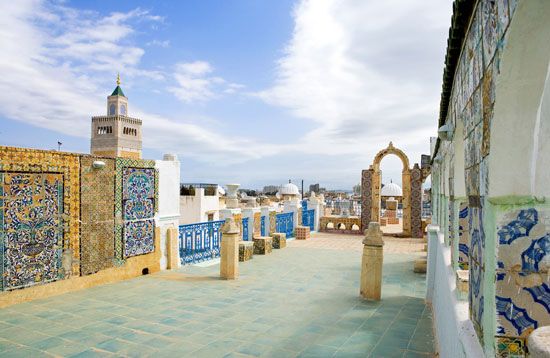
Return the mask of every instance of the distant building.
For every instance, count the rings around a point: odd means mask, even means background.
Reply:
[[[321,193],[326,192],[326,188],[322,187],[321,188],[319,183],[315,183],[317,184],[311,184],[309,187],[309,192]]]
[[[311,184],[309,187],[309,192],[312,192],[319,193],[320,186],[318,182],[317,184]]]
[[[275,185],[267,185],[269,186],[264,186],[263,191],[264,194],[275,195],[275,193],[279,190],[279,186]]]
[[[180,184],[180,225],[219,220],[220,200],[219,201],[220,189],[217,184],[206,184],[199,183],[195,184]]]

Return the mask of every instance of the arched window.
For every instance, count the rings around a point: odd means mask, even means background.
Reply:
[[[120,107],[120,114],[125,115],[126,115],[126,107],[123,103]]]
[[[109,115],[115,115],[116,108],[115,104],[111,104],[109,108]]]

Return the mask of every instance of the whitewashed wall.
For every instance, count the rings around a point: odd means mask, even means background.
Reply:
[[[159,172],[159,210],[157,218],[157,224],[161,230],[161,237],[160,241],[161,249],[161,259],[160,263],[161,269],[166,269],[167,265],[166,248],[166,232],[169,227],[173,227],[178,228],[180,215],[179,198],[180,174],[180,163],[175,155],[165,155],[163,160],[159,160],[155,161],[155,167]]]
[[[428,251],[427,286],[427,295],[426,300],[432,305],[434,321],[434,329],[440,357],[484,357],[483,350],[479,342],[471,321],[468,316],[468,302],[457,299],[455,272],[452,267],[450,248],[444,244],[443,235],[437,226],[432,225],[428,226],[428,239],[429,247]]]

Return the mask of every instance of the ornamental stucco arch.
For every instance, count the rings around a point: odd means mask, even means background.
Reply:
[[[403,197],[402,201],[403,217],[403,236],[422,237],[421,228],[421,202],[419,205],[417,200],[421,199],[421,174],[417,163],[411,171],[408,156],[403,151],[393,146],[391,141],[388,147],[378,152],[375,157],[372,164],[368,170],[363,170],[361,182],[362,194],[362,202],[361,229],[364,230],[368,227],[368,223],[372,221],[376,222],[380,222],[380,203],[381,177],[380,164],[382,160],[386,155],[393,154],[400,158],[403,164],[402,175],[402,183]],[[412,220],[411,199],[413,195],[415,200],[414,220]],[[414,174],[414,184],[415,193],[411,196],[412,181],[411,172]],[[420,179],[420,183],[416,182]]]

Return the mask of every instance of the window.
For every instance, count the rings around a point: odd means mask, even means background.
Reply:
[[[112,132],[112,126],[99,126],[97,130],[97,134],[111,134]]]
[[[214,221],[214,215],[213,213],[209,213],[208,216],[208,221]]]
[[[111,104],[109,108],[109,115],[115,115],[115,111],[116,107],[115,104]]]
[[[126,107],[123,103],[120,107],[120,114],[125,115],[126,115]]]
[[[137,129],[133,128],[124,127],[123,129],[123,133],[124,135],[128,135],[137,136]]]

